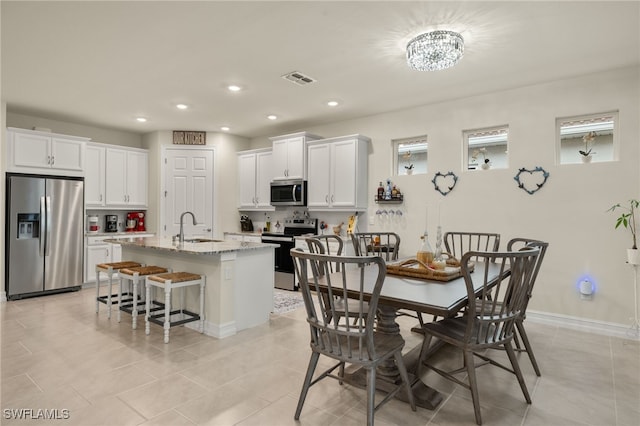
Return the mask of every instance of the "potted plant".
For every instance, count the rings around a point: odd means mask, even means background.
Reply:
[[[411,164],[409,166],[405,165],[404,167],[406,170],[406,174],[408,175],[412,175],[414,166],[415,165]]]
[[[473,151],[472,156],[473,162],[477,161],[477,157],[482,154],[483,160],[484,161],[480,164],[481,169],[485,170],[490,168],[490,160],[486,157],[486,153],[487,153],[486,147],[482,147]]]
[[[584,135],[582,139],[585,145],[584,150],[579,150],[583,163],[587,163],[591,162],[592,156],[596,152],[592,152],[592,147],[589,146],[594,141],[596,136],[597,136],[596,132],[592,131]]]
[[[636,265],[640,264],[640,254],[637,245],[637,230],[636,211],[640,205],[640,201],[635,199],[630,199],[629,202],[628,207],[620,204],[620,203],[614,205],[607,211],[614,211],[617,209],[621,209],[621,214],[616,219],[615,227],[616,229],[621,226],[630,230],[632,237],[632,248],[627,249],[628,261],[631,264]]]

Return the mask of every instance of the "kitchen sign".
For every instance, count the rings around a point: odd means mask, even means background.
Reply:
[[[182,145],[206,145],[206,132],[194,131],[173,131],[173,144]]]

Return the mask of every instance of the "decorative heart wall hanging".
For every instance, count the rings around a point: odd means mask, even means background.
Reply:
[[[518,174],[514,177],[519,187],[531,195],[538,191],[546,182],[549,176],[549,173],[539,166],[532,170],[524,168],[520,168]]]
[[[432,180],[433,183],[436,190],[445,196],[452,191],[455,186],[457,182],[458,178],[453,172],[450,171],[445,174],[437,172]],[[445,188],[444,190],[441,188]]]

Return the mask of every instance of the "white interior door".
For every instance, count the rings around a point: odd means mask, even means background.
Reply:
[[[190,214],[184,217],[184,234],[188,237],[198,237],[213,238],[213,176],[213,150],[204,148],[200,149],[179,149],[167,148],[165,151],[164,170],[165,186],[163,196],[164,222],[162,228],[164,236],[178,235],[180,228],[180,217],[184,212],[191,211],[195,216],[197,223],[194,227]]]

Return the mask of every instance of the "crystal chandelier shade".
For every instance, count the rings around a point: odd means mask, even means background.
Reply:
[[[421,71],[431,71],[442,70],[453,66],[462,58],[464,51],[464,41],[462,36],[458,33],[450,31],[439,30],[422,34],[412,39],[407,45],[406,53],[407,57],[407,61],[410,68]]]

